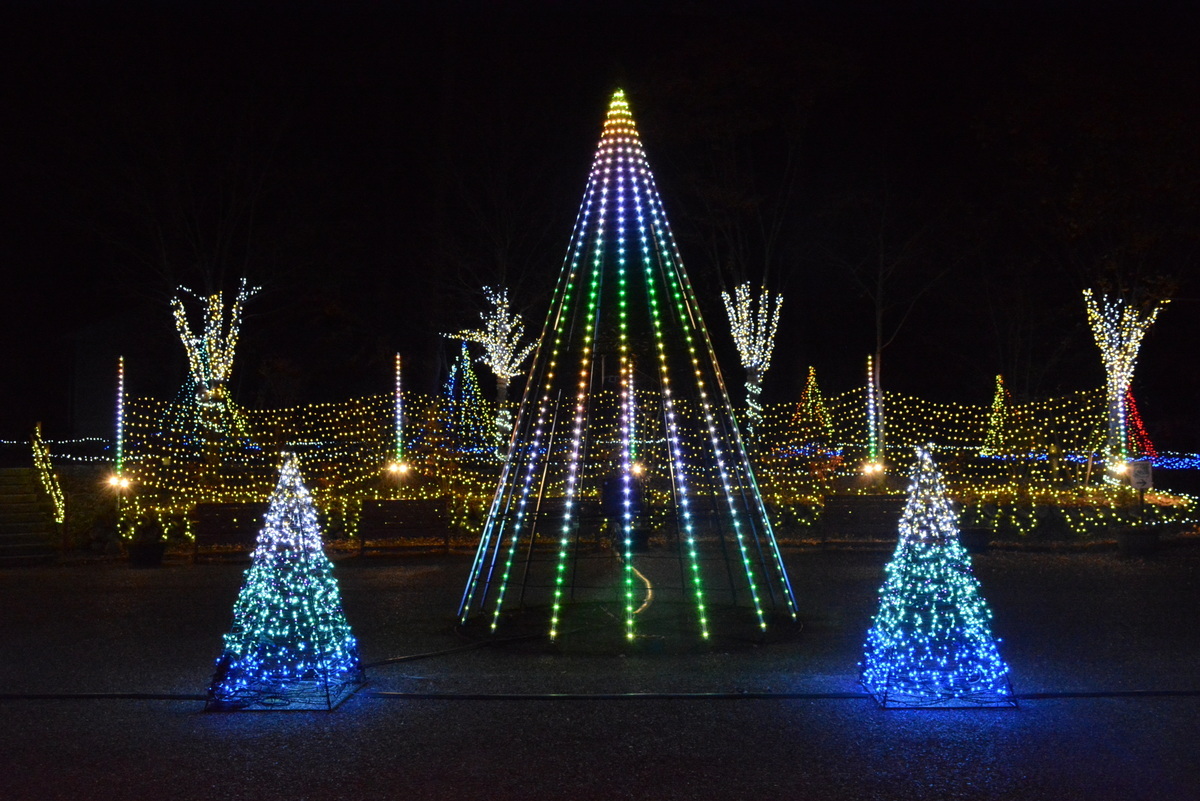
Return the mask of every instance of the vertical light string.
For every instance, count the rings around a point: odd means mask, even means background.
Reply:
[[[573,506],[577,498],[583,463],[581,458],[585,438],[593,365],[594,343],[598,334],[609,201],[613,156],[612,145],[607,136],[609,124],[606,120],[605,130],[594,169],[599,168],[599,201],[594,242],[591,257],[591,276],[585,314],[586,334],[581,339],[574,407],[565,491],[564,511],[557,563],[555,569],[549,633],[551,640],[557,637],[563,602],[564,587],[571,546],[571,530],[574,513]]]
[[[879,434],[881,422],[881,414],[879,393],[876,380],[873,356],[867,355],[867,390],[866,394],[867,434],[867,458],[872,471],[880,462],[880,439]]]
[[[117,377],[116,410],[114,445],[114,472],[118,480],[122,477],[124,465],[125,394],[124,389],[125,377],[124,357],[119,355]]]
[[[695,333],[704,334],[697,310],[699,306],[686,283],[686,276],[678,266],[680,263],[661,203],[661,198],[653,187],[651,175],[647,179],[653,192],[651,208],[652,220],[664,272],[670,285],[669,293],[673,296],[677,315],[683,325],[684,338],[687,345],[704,423],[716,463],[715,468],[725,500],[747,583],[747,587],[760,628],[765,630],[767,626],[765,612],[746,541],[741,518],[735,498],[726,458],[725,436],[718,430],[716,414],[709,394],[709,389],[700,365]],[[732,415],[732,407],[726,394],[726,413],[736,436],[736,429]],[[712,365],[717,363],[709,345],[709,354]]]
[[[629,346],[628,317],[627,242],[627,189],[629,168],[628,139],[623,130],[629,123],[626,106],[612,145],[616,174],[616,216],[617,308],[618,314],[621,427],[622,515],[623,588],[622,597],[625,616],[626,637],[631,640],[635,638],[633,543],[634,520],[631,505],[632,484],[634,480],[632,459],[634,427],[633,366]]]
[[[497,627],[501,605],[527,512],[529,496],[547,435],[547,420],[556,418],[556,401],[551,390],[563,344],[563,337],[574,288],[578,279],[585,240],[579,233],[585,230],[590,219],[595,195],[596,175],[591,175],[572,236],[573,246],[548,311],[542,335],[538,338],[533,358],[534,369],[530,375],[514,427],[513,438],[514,446],[503,468],[496,492],[491,503],[467,585],[459,609],[460,620],[466,623],[475,602],[483,609],[490,591],[492,578],[504,542],[506,523],[509,544],[491,627],[493,633]],[[542,393],[530,432],[531,396],[538,391]],[[549,351],[541,381],[537,374],[542,364],[542,349],[547,347]],[[527,460],[523,475],[519,468],[518,454],[525,454]],[[542,460],[549,459],[552,441],[547,443]],[[520,498],[514,501],[520,483]]]
[[[402,464],[404,459],[403,420],[404,411],[402,377],[402,366],[401,353],[396,353],[394,367],[395,372],[394,401],[394,461],[398,466]]]
[[[690,585],[701,636],[707,640],[710,636],[703,578],[700,567],[690,489],[681,445],[679,423],[666,349],[661,308],[654,267],[659,253],[651,242],[647,228],[647,214],[654,218],[653,188],[648,178],[651,172],[630,119],[630,134],[627,141],[631,155],[632,182],[639,241],[639,247],[647,301],[655,342],[668,463],[677,512],[677,523],[689,568],[684,577],[685,585]]]

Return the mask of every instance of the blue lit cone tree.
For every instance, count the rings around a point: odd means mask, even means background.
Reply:
[[[795,602],[770,522],[755,481],[695,293],[687,277],[624,92],[613,95],[563,267],[533,359],[508,452],[459,609],[461,621],[486,633],[541,633],[553,641],[566,632],[607,630],[618,642],[680,634],[686,642],[706,642],[711,636],[760,637],[776,623],[796,620]]]
[[[971,568],[970,557],[959,542],[955,515],[946,497],[942,479],[927,451],[918,448],[909,496],[901,519],[897,549],[886,568],[886,580],[880,591],[880,605],[867,636],[861,676],[862,685],[884,707],[945,707],[1016,706],[1006,664],[1001,658],[991,630],[992,615]]]
[[[286,454],[261,532],[234,609],[232,630],[225,636],[225,647],[208,693],[207,711],[227,711],[247,709],[332,709],[364,683],[356,642],[342,610],[339,589],[321,541],[321,533],[311,495],[303,484],[295,455]]]

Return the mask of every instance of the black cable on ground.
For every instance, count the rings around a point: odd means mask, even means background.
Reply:
[[[173,701],[198,701],[203,702],[207,700],[207,695],[186,694],[151,693],[0,693],[0,701],[13,700],[150,700]]]
[[[691,701],[740,700],[871,700],[870,694],[858,692],[832,693],[768,692],[735,691],[731,692],[636,692],[614,693],[523,693],[413,692],[377,691],[361,693],[365,696],[387,700],[440,701],[651,701],[668,700]],[[115,693],[0,693],[0,701],[62,701],[91,700],[206,701],[206,695],[161,693]],[[1019,693],[1012,696],[1019,701],[1069,699],[1164,698],[1200,698],[1200,690],[1142,690],[1138,691],[1087,691]]]

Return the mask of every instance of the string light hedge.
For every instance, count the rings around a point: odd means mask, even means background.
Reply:
[[[286,453],[274,493],[233,613],[233,623],[208,692],[207,711],[333,709],[362,685],[364,678],[356,641],[345,618],[331,562],[325,554],[315,506],[302,480],[297,458]]]
[[[971,558],[959,542],[956,515],[950,505],[942,480],[927,449],[917,449],[917,460],[900,525],[898,545],[886,570],[886,580],[880,591],[880,605],[867,636],[859,680],[876,701],[885,708],[911,708],[985,706],[1015,707],[1007,664],[1001,658],[991,627],[992,615],[971,568]]]
[[[601,620],[611,621],[627,643],[658,624],[701,642],[715,633],[759,637],[777,620],[795,620],[795,601],[694,292],[688,280],[625,95],[619,90],[612,97],[560,279],[554,292],[515,426],[514,445],[501,472],[458,612],[463,623],[491,634],[511,625],[541,631],[554,641],[564,632]]]

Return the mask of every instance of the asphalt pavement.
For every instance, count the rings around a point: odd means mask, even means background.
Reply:
[[[798,597],[802,625],[761,642],[726,637],[707,647],[652,637],[624,649],[582,636],[555,649],[533,640],[482,647],[455,628],[454,613],[471,563],[469,554],[339,559],[335,570],[367,670],[368,685],[332,712],[204,713],[202,701],[246,564],[187,564],[180,560],[157,569],[136,569],[111,559],[0,571],[0,799],[615,799],[1194,799],[1200,796],[1200,545],[1187,540],[1146,559],[1122,559],[1114,552],[988,552],[974,560],[1020,703],[1018,710],[882,710],[860,693],[856,668],[889,553],[883,550],[787,549],[784,556]]]

